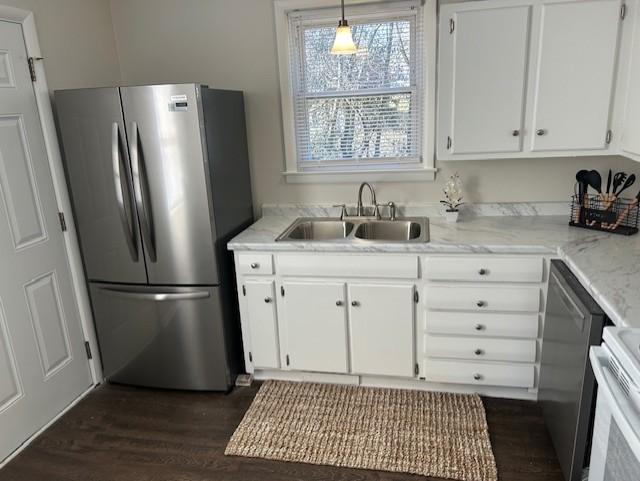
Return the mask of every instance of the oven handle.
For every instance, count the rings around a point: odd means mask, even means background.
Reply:
[[[634,409],[631,403],[618,385],[617,381],[608,367],[608,359],[612,354],[606,349],[601,346],[593,346],[590,351],[590,358],[593,369],[598,385],[598,396],[604,396],[614,419],[624,436],[632,452],[640,453],[640,413]],[[631,386],[631,391],[630,395],[640,399],[640,395],[635,386]]]

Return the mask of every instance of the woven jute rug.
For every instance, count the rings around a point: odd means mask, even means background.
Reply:
[[[409,473],[465,481],[497,481],[497,470],[490,442],[484,408],[479,395],[467,395],[325,384],[267,381],[262,386],[226,448],[225,454],[276,460]]]

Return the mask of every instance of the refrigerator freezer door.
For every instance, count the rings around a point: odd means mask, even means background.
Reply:
[[[224,339],[220,292],[218,287],[165,287],[131,286],[91,283],[90,288],[105,377],[111,381],[142,386],[176,389],[205,390],[226,390],[231,386]]]
[[[206,148],[202,132],[199,86],[192,84],[122,87],[121,92],[130,151],[136,201],[145,247],[149,283],[160,285],[210,285],[218,283],[218,272],[214,248],[214,231],[206,159]]]
[[[125,283],[146,283],[147,279],[136,211],[133,201],[132,180],[119,92],[117,88],[99,88],[95,89],[65,90],[55,92],[55,98],[67,172],[84,260],[89,279]]]

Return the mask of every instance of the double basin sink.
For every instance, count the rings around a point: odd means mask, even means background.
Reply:
[[[278,237],[275,241],[319,241],[352,240],[391,242],[429,242],[428,218],[405,218],[394,220],[378,220],[367,218],[348,218],[344,220],[331,218],[299,218]]]

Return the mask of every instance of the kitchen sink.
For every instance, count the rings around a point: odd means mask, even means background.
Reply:
[[[420,223],[414,221],[400,220],[390,221],[372,221],[361,223],[357,228],[355,232],[355,237],[359,239],[387,241],[409,241],[421,238],[422,228]]]
[[[336,241],[367,242],[429,242],[428,218],[405,218],[394,220],[378,220],[374,218],[360,217],[350,217],[343,220],[336,218],[299,218],[288,227],[281,235],[277,237],[275,241]]]
[[[323,240],[344,239],[350,234],[354,227],[354,223],[345,221],[329,219],[317,219],[313,220],[299,219],[280,236],[275,240]]]

